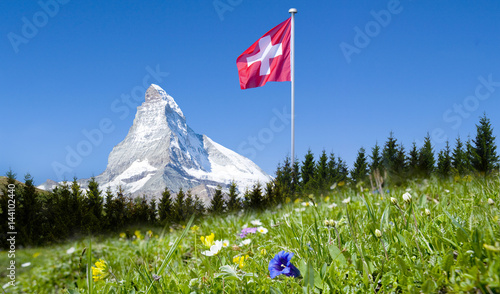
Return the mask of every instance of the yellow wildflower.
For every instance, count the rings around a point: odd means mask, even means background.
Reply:
[[[200,239],[205,246],[208,247],[212,247],[210,246],[214,245],[214,240],[215,236],[214,233],[210,233],[212,234],[208,236],[201,236]]]
[[[233,257],[233,263],[239,264],[238,265],[240,269],[244,267],[245,263],[244,262],[246,258],[248,261],[249,256],[247,255],[243,256],[237,256]]]
[[[136,230],[134,233],[134,234],[138,240],[142,240],[144,238],[141,234],[139,230]]]
[[[339,187],[341,187],[345,185],[345,182],[344,181],[340,181],[338,184]]]
[[[33,254],[33,258],[37,258],[40,254],[40,252],[37,252]]]
[[[96,267],[92,267],[92,272],[94,282],[95,281],[104,280],[109,274],[108,266],[105,260],[99,259],[100,260],[95,263]]]
[[[120,236],[119,234],[120,238],[126,238],[126,234],[122,232],[121,234],[120,232]]]
[[[189,229],[194,233],[199,230],[199,227],[196,225],[194,225]]]
[[[328,197],[327,195],[324,199],[324,202],[328,202],[330,199],[329,195]]]

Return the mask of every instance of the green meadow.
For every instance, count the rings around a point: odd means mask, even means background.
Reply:
[[[466,176],[448,180],[432,179],[410,181],[403,186],[386,188],[379,193],[370,191],[368,187],[338,184],[328,193],[304,197],[264,210],[244,211],[228,214],[193,217],[183,224],[163,227],[130,227],[122,232],[102,236],[81,238],[56,245],[20,249],[16,250],[16,287],[6,286],[10,280],[5,265],[1,270],[1,284],[5,293],[500,293],[500,243],[499,178],[474,178]],[[281,274],[270,278],[269,262],[281,251],[294,253],[290,261],[300,272],[299,276]],[[1,251],[0,264],[9,264],[8,251]],[[242,237],[242,230],[248,233]],[[283,269],[290,265],[281,265]]]

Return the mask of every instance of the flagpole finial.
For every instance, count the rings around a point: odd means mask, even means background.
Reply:
[[[295,8],[290,8],[289,11],[289,13],[297,13],[297,9]]]

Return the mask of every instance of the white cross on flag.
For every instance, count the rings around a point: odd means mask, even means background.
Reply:
[[[241,89],[260,87],[264,85],[269,81],[291,81],[290,52],[291,18],[289,18],[272,29],[265,34],[237,58],[237,64]]]

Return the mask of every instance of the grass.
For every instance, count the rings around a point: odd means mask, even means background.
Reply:
[[[337,188],[324,197],[316,195],[261,212],[245,212],[217,217],[208,216],[186,224],[185,228],[164,228],[148,234],[144,228],[139,228],[140,234],[129,233],[125,238],[117,235],[69,242],[52,247],[17,249],[16,254],[16,265],[30,262],[29,266],[17,268],[17,286],[4,288],[5,293],[461,293],[500,293],[500,244],[499,179],[476,179],[465,178],[452,181],[429,180],[412,182],[405,187],[394,188],[381,194],[368,192],[361,187]],[[274,279],[269,278],[268,263],[281,250],[295,253],[291,261],[301,271],[301,277],[295,278],[281,275]],[[216,256],[206,256],[201,253],[208,250],[199,237],[215,234],[215,240],[228,240],[230,245],[221,249]],[[91,277],[92,268],[100,258],[106,262],[103,279],[93,281]],[[267,233],[252,233],[243,238],[238,237],[245,226],[267,228]],[[5,266],[9,261],[6,251],[0,253],[0,263]],[[8,282],[6,270],[1,266],[1,286]],[[233,262],[234,257],[247,256],[242,264]],[[401,196],[407,192],[412,196],[410,202],[405,202]],[[250,240],[249,244],[241,244],[244,239]],[[396,205],[391,200],[391,196],[397,200]]]

